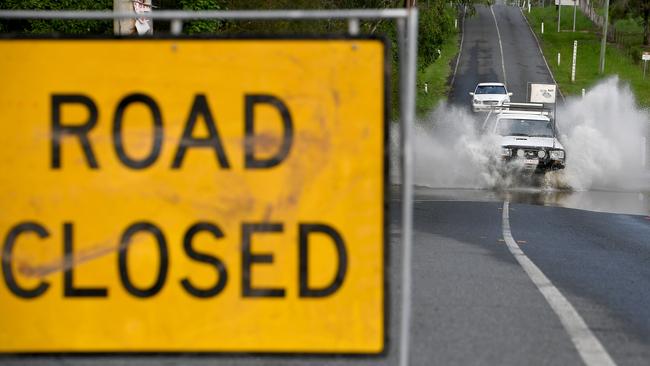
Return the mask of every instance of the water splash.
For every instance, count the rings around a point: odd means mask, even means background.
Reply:
[[[643,161],[643,137],[647,135],[648,114],[637,107],[633,93],[625,84],[620,83],[616,76],[602,82],[588,92],[584,98],[571,98],[558,112],[558,127],[561,138],[567,150],[567,168],[564,173],[567,183],[576,190],[602,189],[615,190],[636,190],[648,187]]]
[[[438,107],[424,119],[417,120],[413,136],[415,168],[414,181],[416,185],[438,188],[454,188],[477,189],[489,188],[497,184],[503,179],[499,174],[495,174],[493,160],[500,153],[499,136],[480,133],[480,127],[485,116],[471,113],[466,108],[440,103]],[[393,156],[396,157],[397,135],[397,126],[394,126]],[[398,166],[397,161],[393,160],[393,165]],[[393,175],[394,180],[399,176]]]
[[[503,189],[533,184],[544,189],[577,190],[603,189],[612,190],[650,190],[649,176],[642,166],[642,137],[646,135],[649,118],[647,113],[637,108],[632,92],[615,77],[601,83],[588,92],[584,98],[570,98],[557,112],[560,138],[567,151],[566,170],[549,173],[534,182],[522,178],[517,169],[505,175],[494,168],[494,160],[499,154],[499,136],[479,132],[485,116],[471,113],[468,108],[441,104],[425,118],[417,121],[413,137],[415,169],[414,184],[434,188]],[[397,181],[398,175],[397,126],[393,125],[392,149],[393,181]]]

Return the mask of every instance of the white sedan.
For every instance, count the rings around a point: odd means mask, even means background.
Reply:
[[[509,103],[512,93],[508,92],[506,86],[502,83],[479,83],[476,87],[474,91],[469,93],[472,98],[472,110],[475,112],[487,111],[494,110],[499,111],[501,110],[500,106],[504,103]]]

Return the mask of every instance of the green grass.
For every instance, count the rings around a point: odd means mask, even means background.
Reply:
[[[417,79],[416,112],[420,117],[432,109],[443,99],[447,98],[449,90],[448,80],[453,69],[452,61],[454,60],[458,52],[459,33],[456,32],[445,41],[440,50],[441,52],[440,56],[435,62],[418,72]],[[428,93],[424,93],[424,86],[426,82],[428,85]]]
[[[572,12],[562,10],[561,28],[566,31],[557,33],[557,14],[554,7],[541,8],[537,7],[532,9],[531,14],[525,13],[533,29],[540,40],[545,57],[563,93],[570,95],[580,94],[582,88],[588,89],[604,78],[613,75],[618,75],[620,79],[629,83],[637,98],[637,102],[642,106],[646,107],[650,106],[650,75],[644,81],[642,65],[637,64],[622,50],[611,44],[607,45],[605,68],[605,75],[599,75],[600,38],[597,33],[598,29],[578,10],[575,33],[571,32],[572,26]],[[576,81],[571,83],[571,64],[574,39],[578,41],[578,48],[576,64]],[[545,26],[545,33],[540,35],[540,29],[542,20]],[[557,65],[557,52],[561,53],[561,66]]]
[[[595,5],[594,4],[594,9],[597,15],[604,16],[605,13],[604,8],[603,6]],[[611,15],[611,8],[610,6],[609,12]]]
[[[558,15],[555,6],[551,7],[548,6],[543,8],[533,7],[531,9],[531,14],[529,15],[527,11],[523,13],[528,16],[530,22],[530,17],[539,13],[540,16],[544,19],[545,25],[545,32],[554,30],[557,31],[557,19]],[[573,14],[574,10],[572,6],[563,6],[561,10],[561,30],[570,31],[573,29]],[[576,10],[576,31],[581,30],[586,30],[595,31],[596,29],[594,25],[581,11],[579,7]]]
[[[643,34],[643,27],[640,22],[640,19],[632,18],[628,18],[624,19],[619,19],[615,21],[614,25],[617,30],[623,32],[629,33],[633,33],[641,35]]]

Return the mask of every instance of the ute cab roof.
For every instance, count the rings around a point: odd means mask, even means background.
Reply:
[[[483,123],[483,129],[496,129],[499,121],[506,119],[537,120],[540,121],[548,121],[553,124],[554,136],[556,132],[556,129],[553,111],[542,104],[536,103],[504,103],[503,108],[500,112],[491,114],[490,112]]]
[[[505,86],[505,84],[504,83],[492,82],[483,82],[485,83],[480,83],[476,85],[478,86]]]
[[[496,117],[500,119],[505,118],[517,118],[539,120],[549,120],[553,118],[552,110],[545,108],[543,104],[533,103],[504,103],[504,109]]]
[[[550,117],[545,114],[533,113],[529,113],[518,111],[504,111],[497,115],[497,119],[519,119],[540,120],[549,121]]]

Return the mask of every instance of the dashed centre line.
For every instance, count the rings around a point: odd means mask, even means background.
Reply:
[[[494,20],[497,33],[501,57],[501,61],[503,76],[503,83],[507,85],[507,79],[506,75],[505,64],[503,48],[498,23],[492,5],[490,5],[490,10]]]

